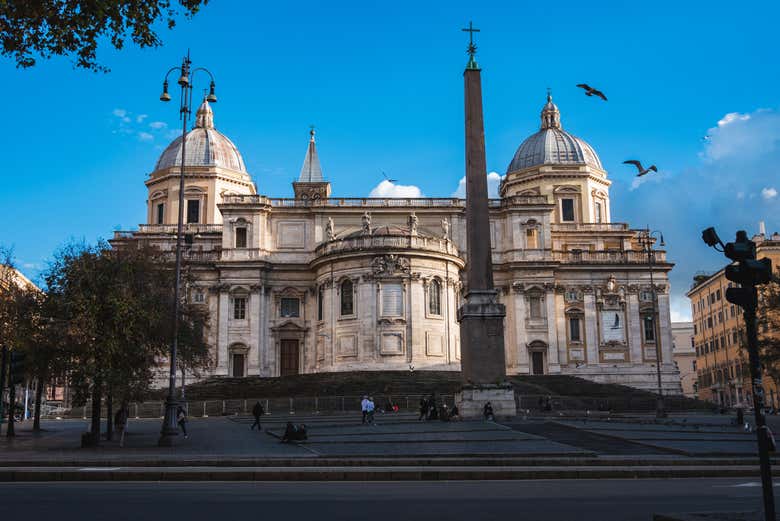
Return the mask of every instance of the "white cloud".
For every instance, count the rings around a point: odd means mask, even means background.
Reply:
[[[116,116],[120,118],[125,118],[127,115],[127,110],[119,108],[115,108],[112,112],[114,116]]]
[[[719,128],[727,125],[736,121],[744,121],[749,120],[751,116],[748,114],[742,114],[735,112],[726,114],[717,124]]]
[[[504,178],[496,172],[491,172],[487,174],[488,192],[488,198],[499,198],[498,192],[501,180]],[[452,193],[452,197],[465,198],[465,176],[460,179],[457,189]]]
[[[151,134],[143,131],[138,133],[138,136],[141,141],[150,141],[154,139],[154,136]]]
[[[729,158],[757,160],[772,153],[778,147],[778,134],[780,130],[780,114],[773,110],[759,109],[749,114],[728,113],[719,120],[716,127],[710,128],[707,132],[708,139],[701,157],[707,162],[711,162]]]
[[[142,123],[148,116],[147,114],[141,114],[136,117],[136,121],[139,123]]]
[[[149,123],[149,127],[153,129],[162,129],[167,127],[167,123],[160,121],[154,121]]]
[[[764,187],[761,191],[761,195],[763,199],[768,200],[770,200],[778,196],[778,191],[773,187]]]
[[[415,198],[424,197],[419,187],[412,185],[406,185],[394,184],[387,180],[382,180],[377,186],[373,188],[369,194],[369,197],[388,198]]]

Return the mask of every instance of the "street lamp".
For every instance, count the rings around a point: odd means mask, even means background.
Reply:
[[[638,240],[647,255],[647,259],[650,281],[652,297],[652,309],[653,331],[655,338],[657,383],[657,389],[658,395],[657,399],[656,418],[664,418],[668,415],[665,410],[662,387],[661,368],[662,357],[661,352],[661,337],[659,327],[659,321],[657,301],[657,292],[654,284],[653,269],[655,254],[652,247],[656,239],[657,234],[660,246],[664,248],[665,244],[662,232],[658,231],[651,231],[648,226],[644,230],[640,230],[638,236]]]
[[[165,409],[165,413],[158,445],[163,446],[169,446],[173,444],[174,437],[178,435],[177,418],[178,403],[175,398],[176,378],[176,362],[178,343],[180,303],[181,257],[183,234],[185,170],[185,154],[187,127],[192,105],[193,79],[196,73],[200,71],[207,73],[210,78],[210,90],[205,100],[213,103],[217,101],[214,78],[211,72],[204,68],[191,69],[191,61],[188,53],[184,58],[180,67],[173,67],[166,72],[160,101],[169,102],[172,98],[168,92],[168,77],[174,70],[180,73],[177,83],[181,88],[180,106],[179,113],[182,124],[181,153],[181,163],[178,202],[178,214],[175,259],[175,292],[173,326],[173,335],[170,356],[169,386]]]

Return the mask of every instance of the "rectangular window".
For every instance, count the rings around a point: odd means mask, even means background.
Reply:
[[[537,249],[538,247],[537,234],[537,230],[534,228],[530,228],[526,230],[526,248],[531,249]]]
[[[159,224],[163,224],[164,222],[164,203],[158,203],[156,208],[157,212],[157,216],[156,223]]]
[[[403,312],[403,295],[402,284],[398,283],[388,283],[386,284],[382,284],[382,315],[387,316],[400,316]]]
[[[595,205],[595,222],[598,223],[602,223],[603,218],[602,215],[602,205],[600,202],[596,202]]]
[[[718,315],[718,319],[719,323],[723,323],[723,312],[721,311],[719,311]]]
[[[200,209],[200,200],[187,200],[187,223],[199,223],[200,219],[199,211]]]
[[[713,326],[713,322],[712,317],[708,317],[707,322],[707,326],[710,330]]]
[[[654,321],[652,317],[646,316],[643,321],[644,327],[644,334],[646,342],[655,342],[655,334]]]
[[[569,319],[570,331],[570,340],[573,342],[581,342],[580,327],[580,319],[577,317],[573,317]]]
[[[716,294],[716,300],[721,300],[721,290],[719,289],[717,289]]]
[[[529,300],[530,318],[535,319],[539,319],[543,317],[542,312],[542,296],[531,296]]]
[[[736,317],[735,316],[735,307],[736,306],[732,305],[730,307],[730,313],[732,318]]]
[[[195,290],[193,294],[193,301],[196,303],[203,303],[205,300],[205,296],[202,290]]]
[[[561,218],[563,222],[572,222],[575,220],[574,213],[574,199],[568,198],[562,198],[561,201]]]
[[[323,320],[324,304],[324,291],[322,287],[320,287],[318,291],[318,297],[317,310],[318,308],[317,315],[319,321]]]
[[[246,317],[246,298],[242,297],[237,297],[233,299],[233,318],[237,320],[244,320]]]
[[[235,248],[246,248],[247,244],[247,227],[238,227],[235,231]]]
[[[696,324],[694,324],[694,333],[695,335],[698,334],[698,329]]]
[[[299,311],[299,302],[300,302],[298,298],[281,298],[281,306],[280,313],[281,317],[286,318],[295,318],[300,316]]]

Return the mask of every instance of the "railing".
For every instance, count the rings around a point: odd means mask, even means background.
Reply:
[[[628,231],[630,226],[626,223],[554,223],[550,225],[553,232],[613,232]]]
[[[190,417],[204,417],[249,414],[254,404],[259,401],[264,407],[266,414],[287,416],[296,414],[339,413],[354,413],[359,418],[362,395],[350,396],[288,397],[266,398],[261,397],[218,400],[189,400],[182,403]],[[621,396],[599,397],[516,393],[519,414],[562,411],[603,412],[655,411],[656,398],[649,396]],[[395,395],[373,394],[378,409],[384,409],[389,399],[403,412],[418,412],[420,399],[429,395],[415,394],[399,394]],[[165,401],[129,403],[129,418],[162,418],[165,410]],[[666,410],[675,411],[707,410],[713,405],[703,402],[696,402],[681,396],[665,396]],[[53,412],[48,417],[56,416],[64,418],[88,418],[92,415],[89,402],[84,406]],[[437,404],[454,405],[454,396],[449,394],[437,394]],[[107,412],[105,405],[101,411],[101,416],[106,418]],[[550,409],[545,408],[549,398]]]
[[[177,224],[140,224],[138,233],[176,234],[177,230]],[[192,223],[183,225],[184,232],[188,234],[209,233],[221,233],[223,228],[222,224],[193,224]]]
[[[248,194],[240,195],[224,195],[222,204],[260,204],[286,208],[331,207],[364,207],[368,208],[383,207],[418,207],[465,208],[465,199],[459,198],[358,198],[351,197],[312,199],[278,198],[270,198],[266,196]],[[499,199],[489,199],[489,207],[496,208],[518,205],[541,204],[548,204],[547,196],[514,196],[509,198]]]
[[[217,262],[220,258],[221,250],[205,250],[207,251],[194,250],[196,251],[184,249],[183,252],[183,257],[185,261],[190,262]]]
[[[333,253],[381,248],[412,249],[419,249],[433,251],[458,256],[458,250],[452,242],[444,239],[408,235],[410,236],[366,236],[330,241],[320,244],[316,249],[316,254],[319,256]]]
[[[565,263],[594,263],[617,264],[648,264],[647,253],[639,251],[585,251],[572,250],[570,251],[552,251],[552,258],[553,260]],[[661,263],[666,262],[666,252],[661,250],[656,250],[654,253],[654,263]]]
[[[269,255],[269,250],[258,248],[237,248],[235,249],[227,249],[222,251],[221,260],[228,261],[236,261],[255,260],[265,258]]]

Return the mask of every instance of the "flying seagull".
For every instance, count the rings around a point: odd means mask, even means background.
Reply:
[[[625,164],[632,164],[637,168],[638,172],[637,177],[640,177],[646,174],[650,171],[656,172],[658,171],[656,166],[652,164],[649,168],[644,168],[641,163],[637,160],[628,160],[623,162]]]
[[[388,182],[392,183],[396,183],[397,181],[396,179],[392,179],[388,177],[386,173],[383,171],[381,171],[382,174]]]
[[[586,84],[577,84],[576,86],[580,88],[584,89],[586,96],[596,96],[601,98],[605,101],[607,101],[607,98],[604,93]]]

